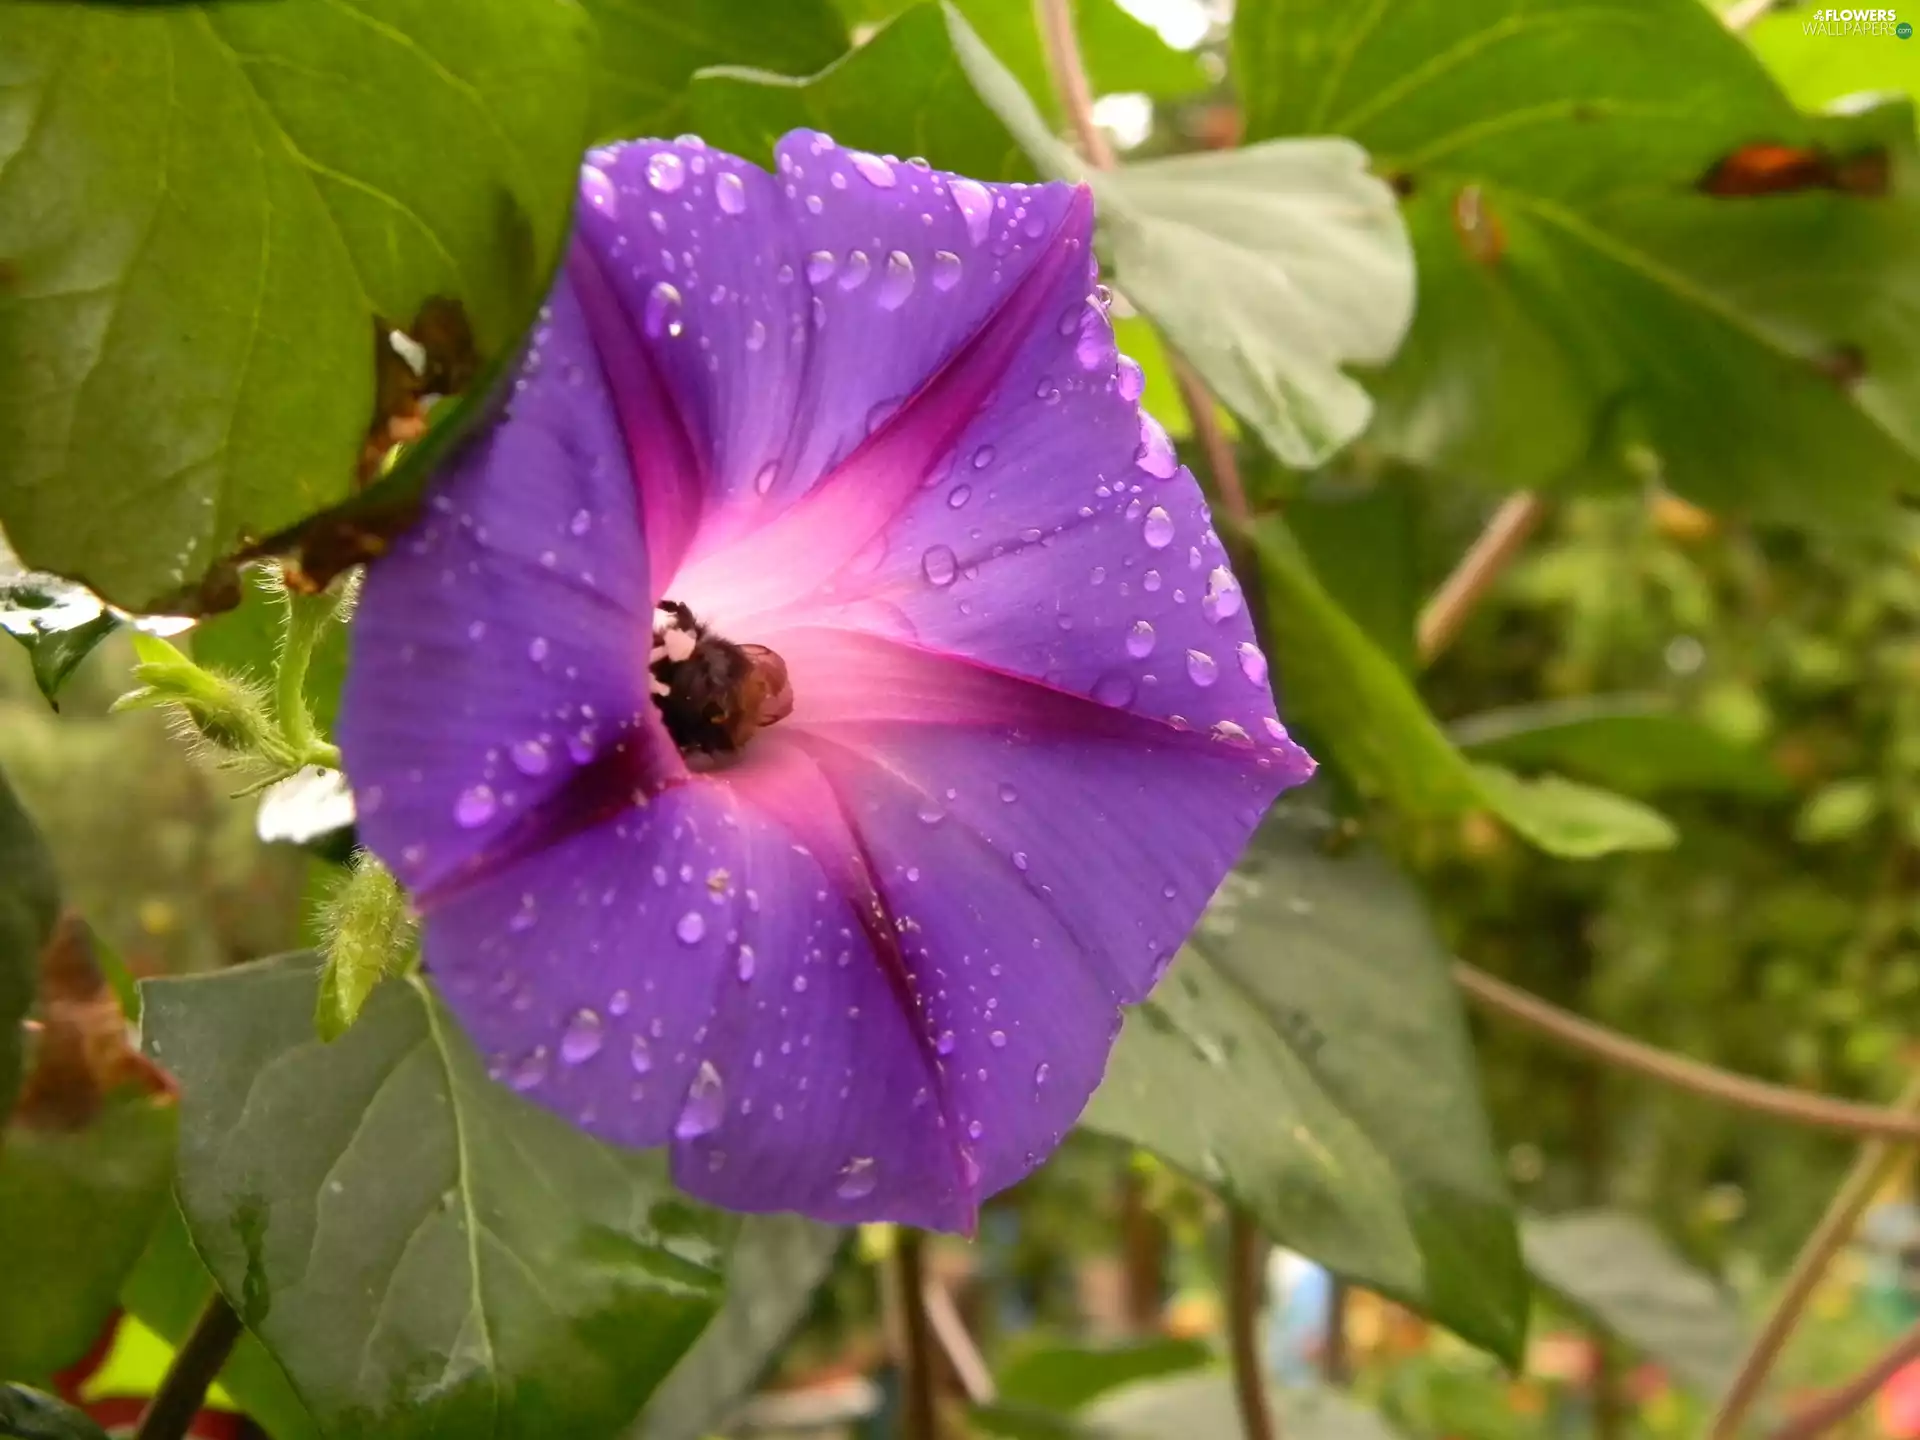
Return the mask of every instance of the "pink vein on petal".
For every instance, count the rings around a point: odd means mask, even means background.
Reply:
[[[807,600],[881,532],[915,496],[932,467],[960,441],[1057,299],[1056,290],[1068,270],[1083,270],[1087,262],[1082,248],[1091,232],[1092,194],[1082,185],[1040,257],[1019,284],[889,422],[859,446],[799,502],[763,526],[712,551],[691,556],[678,590],[726,597],[723,605],[710,608],[720,623],[738,629],[771,610]]]
[[[596,260],[584,242],[576,238],[567,254],[566,275],[576,288],[591,339],[606,378],[626,444],[636,486],[654,593],[646,598],[649,604],[666,592],[698,529],[706,484],[678,408]]]

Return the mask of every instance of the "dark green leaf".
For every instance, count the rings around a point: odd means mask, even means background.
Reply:
[[[107,1433],[86,1415],[53,1396],[18,1384],[0,1383],[0,1436],[12,1440],[108,1440]]]
[[[398,1439],[481,1430],[499,1436],[608,1435],[629,1421],[718,1304],[719,1222],[673,1196],[660,1155],[606,1148],[488,1079],[481,1062],[416,976],[377,989],[352,1030],[330,1045],[313,1037],[316,972],[313,956],[292,956],[207,977],[146,982],[144,1027],[150,1051],[176,1073],[183,1096],[178,1196],[195,1243],[228,1298],[279,1361],[324,1432]]]
[[[827,1277],[848,1232],[794,1216],[754,1216],[744,1220],[727,1262],[727,1298],[704,1332],[655,1393],[635,1434],[637,1440],[699,1440],[723,1420],[749,1392],[804,1315],[816,1289]]]
[[[1721,1395],[1746,1347],[1743,1323],[1735,1299],[1704,1273],[1685,1262],[1649,1224],[1635,1217],[1617,1212],[1595,1211],[1525,1221],[1522,1234],[1527,1265],[1541,1283],[1607,1330],[1668,1370],[1679,1382],[1705,1397]]]
[[[18,1097],[23,1059],[22,1024],[34,1002],[38,984],[39,958],[55,922],[59,904],[59,887],[52,860],[36,827],[18,801],[4,774],[0,774],[0,1117],[10,1114]]]
[[[278,531],[348,495],[374,408],[375,318],[406,325],[429,295],[453,296],[464,306],[482,360],[505,353],[530,319],[560,249],[587,124],[589,25],[568,0],[410,0],[374,7],[323,0],[142,8],[42,4],[14,10],[0,35],[0,61],[22,119],[0,144],[0,479],[0,520],[28,565],[81,579],[113,602],[143,610],[188,590],[243,542]]]
[[[1471,767],[1484,795],[1505,821],[1543,851],[1566,858],[1585,859],[1618,852],[1669,849],[1678,841],[1677,832],[1664,816],[1635,800],[1553,775],[1524,779],[1498,766],[1481,763]]]
[[[158,1102],[143,1093],[113,1097],[90,1122],[77,1131],[10,1125],[0,1152],[0,1274],[8,1277],[0,1292],[0,1374],[45,1378],[83,1357],[115,1307],[122,1282],[133,1269],[166,1202],[173,1161],[177,1113],[171,1101]]]
[[[1460,1006],[1420,898],[1397,872],[1372,851],[1330,854],[1331,830],[1307,802],[1282,802],[1265,823],[1244,864],[1224,884],[1189,946],[1150,1001],[1130,1013],[1107,1075],[1084,1120],[1087,1126],[1149,1148],[1248,1207],[1275,1239],[1360,1282],[1402,1300],[1506,1359],[1518,1357],[1528,1299],[1511,1212],[1484,1118]]]
[[[937,4],[909,8],[857,50],[810,78],[798,79],[739,69],[712,70],[697,78],[689,90],[691,109],[702,134],[715,146],[767,163],[775,140],[790,129],[812,126],[831,134],[841,143],[874,151],[922,157],[942,168],[982,179],[1030,179],[1034,171],[1025,156],[973,90],[955,59],[946,18]]]
[[[1121,1386],[1207,1366],[1213,1362],[1213,1351],[1206,1343],[1191,1339],[1161,1338],[1097,1348],[1052,1343],[1025,1352],[1008,1364],[996,1377],[1000,1401],[1055,1411],[1072,1411]]]
[[[1282,520],[1272,515],[1252,530],[1268,610],[1267,636],[1282,660],[1277,679],[1283,711],[1361,794],[1384,801],[1407,815],[1433,819],[1489,808],[1538,849],[1579,860],[1624,849],[1664,848],[1675,842],[1672,827],[1653,811],[1621,796],[1551,776],[1525,782],[1497,767],[1469,762],[1439,726],[1409,679],[1326,590]]]
[[[1105,1440],[1193,1440],[1197,1437],[1226,1437],[1243,1433],[1231,1379],[1218,1374],[1181,1377],[1129,1387],[1095,1404],[1086,1415]],[[1306,1390],[1278,1390],[1269,1395],[1275,1432],[1292,1440],[1396,1440],[1396,1434],[1376,1413],[1336,1392],[1317,1388]]]
[[[1658,697],[1592,697],[1487,711],[1452,723],[1448,733],[1470,756],[1524,769],[1550,767],[1630,794],[1649,795],[1679,791],[1720,792],[1759,797],[1779,795],[1787,787],[1784,778],[1762,753],[1730,740],[1701,722],[1679,714]]]
[[[1283,521],[1270,516],[1252,531],[1267,605],[1267,638],[1278,658],[1276,681],[1283,714],[1302,729],[1309,743],[1363,794],[1384,800],[1409,815],[1447,817],[1477,808],[1484,802],[1469,764],[1450,742],[1408,678],[1327,591]]]
[[[1363,428],[1371,409],[1367,394],[1341,368],[1352,362],[1382,362],[1394,352],[1412,315],[1413,267],[1407,237],[1389,189],[1369,172],[1361,149],[1342,140],[1287,141],[1089,172],[1051,130],[1014,77],[950,6],[947,13],[955,52],[980,94],[1043,173],[1093,185],[1115,284],[1197,368],[1223,403],[1250,424],[1282,460],[1299,466],[1316,463]]]
[[[127,1312],[174,1347],[183,1343],[213,1294],[213,1280],[193,1250],[177,1204],[166,1204],[139,1263],[124,1285],[120,1299]],[[218,1383],[247,1414],[260,1422],[274,1440],[318,1440],[319,1433],[279,1367],[254,1336],[244,1333],[219,1373]]]
[[[689,118],[686,89],[696,70],[725,65],[754,67],[785,75],[808,75],[832,63],[849,45],[846,29],[830,0],[727,0],[723,3],[687,4],[680,0],[582,0],[598,29],[595,134],[607,140],[669,135],[686,128]]]
[[[1337,133],[1359,141],[1401,188],[1420,263],[1421,309],[1407,345],[1375,390],[1382,410],[1372,438],[1410,459],[1516,486],[1549,483],[1583,462],[1620,407],[1648,437],[1673,488],[1701,503],[1809,523],[1873,525],[1895,491],[1920,485],[1920,335],[1885,297],[1905,283],[1920,206],[1911,115],[1904,105],[1846,118],[1800,115],[1743,45],[1697,0],[1380,0],[1244,0],[1235,13],[1234,58],[1250,138]],[[1889,156],[1890,193],[1876,195],[1871,163],[1850,183],[1830,168],[1783,194],[1712,194],[1705,182],[1726,159],[1752,144],[1800,148],[1833,163],[1870,153]]]

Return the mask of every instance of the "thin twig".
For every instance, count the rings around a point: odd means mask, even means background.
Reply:
[[[1810,1128],[1911,1142],[1920,1141],[1920,1114],[1902,1105],[1886,1108],[1850,1102],[1742,1076],[1638,1041],[1575,1015],[1501,981],[1462,961],[1452,966],[1454,982],[1477,1004],[1615,1068],[1641,1074],[1673,1087],[1738,1108]]]
[[[998,1393],[991,1372],[965,1326],[965,1321],[946,1286],[936,1276],[924,1276],[922,1301],[933,1337],[970,1403],[977,1405],[992,1404]]]
[[[1829,1393],[1772,1432],[1768,1440],[1813,1440],[1842,1423],[1867,1401],[1899,1371],[1920,1358],[1920,1323],[1911,1328],[1883,1355],[1857,1377]]]
[[[919,1231],[903,1226],[895,1230],[894,1264],[896,1295],[899,1306],[901,1353],[897,1358],[903,1381],[903,1435],[909,1440],[941,1440],[934,1369],[934,1342],[924,1300],[927,1282],[924,1255],[925,1238]]]
[[[1266,1385],[1258,1334],[1262,1270],[1268,1243],[1251,1216],[1237,1206],[1230,1212],[1226,1286],[1227,1325],[1234,1385],[1245,1440],[1277,1440],[1278,1431],[1266,1394]]]
[[[135,1440],[182,1440],[204,1405],[206,1395],[244,1330],[241,1320],[217,1289],[190,1333],[174,1357],[138,1427]]]
[[[1251,511],[1232,443],[1220,426],[1213,396],[1185,358],[1169,348],[1167,352],[1170,367],[1192,423],[1195,435],[1207,460],[1224,513],[1238,525],[1244,527],[1251,522]]]
[[[1545,513],[1546,502],[1535,492],[1520,491],[1504,500],[1461,560],[1420,613],[1417,626],[1417,649],[1422,664],[1429,663],[1452,642],[1468,617],[1517,554]]]
[[[1804,1243],[1772,1309],[1740,1365],[1709,1429],[1709,1440],[1733,1440],[1829,1263],[1855,1230],[1859,1220],[1892,1169],[1904,1155],[1907,1147],[1877,1138],[1864,1144],[1817,1226]],[[1894,1105],[1894,1112],[1911,1115],[1920,1111],[1920,1074],[1910,1079]]]

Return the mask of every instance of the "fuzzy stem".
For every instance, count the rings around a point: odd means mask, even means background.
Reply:
[[[1903,1101],[1890,1108],[1855,1103],[1740,1076],[1636,1040],[1581,1018],[1509,985],[1464,962],[1455,961],[1452,971],[1455,982],[1476,1004],[1613,1068],[1637,1073],[1692,1094],[1810,1128],[1911,1142],[1920,1141],[1920,1113]]]
[[[1709,1440],[1733,1440],[1830,1261],[1852,1234],[1862,1214],[1907,1148],[1883,1138],[1862,1145],[1853,1165],[1798,1255],[1771,1312],[1741,1363],[1708,1431]],[[1894,1114],[1911,1117],[1920,1113],[1920,1074],[1910,1079],[1893,1106]],[[1818,1429],[1789,1430],[1781,1433],[1814,1436]]]
[[[1258,1329],[1262,1275],[1268,1243],[1251,1216],[1237,1205],[1230,1211],[1226,1285],[1227,1326],[1234,1387],[1245,1440],[1278,1440],[1279,1433],[1267,1396]]]
[[[174,1357],[138,1427],[135,1440],[183,1440],[204,1404],[207,1393],[244,1330],[241,1320],[217,1289],[190,1333]]]

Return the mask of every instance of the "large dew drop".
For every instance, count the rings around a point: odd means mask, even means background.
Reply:
[[[685,945],[695,945],[703,938],[706,928],[705,919],[696,911],[688,911],[680,917],[675,926],[676,937]]]
[[[989,232],[993,204],[990,192],[979,182],[963,177],[949,179],[948,189],[964,220],[970,241],[976,246],[984,242]]]
[[[647,176],[649,183],[654,189],[663,193],[677,192],[685,182],[685,165],[680,156],[672,151],[659,151],[650,158],[647,165]]]
[[[1191,648],[1186,655],[1186,666],[1189,678],[1196,686],[1207,687],[1215,683],[1218,677],[1218,664],[1212,656],[1203,651]]]
[[[943,588],[953,584],[958,571],[957,557],[950,547],[943,545],[934,545],[923,554],[922,567],[923,574],[928,583],[936,587]]]
[[[932,282],[936,290],[943,292],[951,291],[962,279],[962,263],[958,255],[950,251],[941,250],[934,254],[932,270]]]
[[[877,303],[882,310],[896,311],[904,304],[914,289],[916,276],[911,259],[904,251],[892,250],[886,257],[883,277],[877,293]]]
[[[571,1065],[581,1064],[595,1056],[601,1050],[604,1034],[601,1020],[598,1014],[589,1009],[582,1009],[573,1016],[562,1035],[559,1052],[562,1061]]]
[[[581,174],[581,193],[593,210],[609,219],[617,219],[618,209],[617,191],[610,178],[592,164],[582,165]]]
[[[496,814],[497,802],[494,793],[489,785],[481,784],[467,789],[457,798],[454,809],[454,817],[457,824],[463,828],[470,829],[477,828],[487,823]]]
[[[856,171],[870,183],[879,188],[894,188],[897,178],[891,165],[881,157],[861,151],[850,151],[849,157]]]
[[[835,1193],[840,1199],[855,1200],[864,1198],[873,1192],[877,1184],[877,1161],[871,1157],[857,1157],[848,1161],[838,1173],[838,1180]]]
[[[731,216],[743,213],[746,207],[746,195],[744,183],[738,174],[728,171],[720,174],[715,181],[715,192],[720,209]]]
[[[1134,622],[1128,632],[1125,643],[1127,652],[1133,659],[1144,659],[1153,652],[1156,641],[1156,635],[1152,625],[1149,621],[1142,619]]]
[[[659,281],[650,290],[644,309],[643,324],[646,335],[657,338],[662,335],[679,336],[684,326],[681,318],[682,297],[678,289],[669,282]]]
[[[678,1139],[692,1139],[709,1134],[718,1128],[724,1113],[724,1087],[721,1075],[710,1061],[703,1060],[688,1090],[683,1108],[673,1130]]]
[[[1156,505],[1147,512],[1142,527],[1143,539],[1150,548],[1162,549],[1172,542],[1174,534],[1174,524],[1168,512],[1162,507]]]
[[[1156,478],[1164,480],[1172,477],[1178,469],[1178,460],[1173,446],[1165,430],[1152,416],[1143,411],[1140,415],[1140,445],[1135,457],[1139,467]]]

